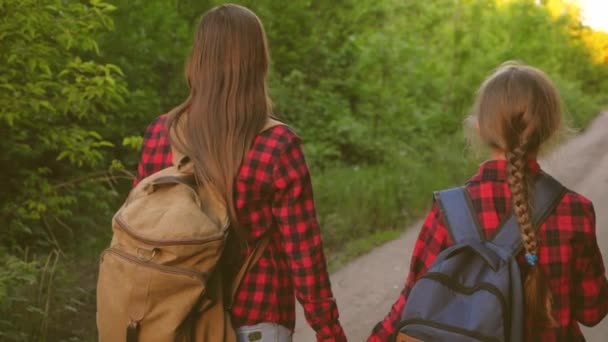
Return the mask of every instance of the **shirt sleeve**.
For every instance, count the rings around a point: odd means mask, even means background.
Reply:
[[[406,304],[408,296],[416,281],[425,274],[440,252],[447,248],[450,243],[447,229],[444,225],[442,219],[437,203],[434,203],[432,208],[425,220],[421,229],[411,258],[410,269],[405,285],[398,298],[385,318],[375,326],[370,337],[368,338],[368,342],[381,342],[390,341],[396,330],[403,310]]]
[[[144,163],[145,153],[146,152],[142,151],[142,155],[138,164],[137,171],[135,178],[133,180],[133,188],[143,179],[148,176],[146,172],[145,171]]]
[[[275,190],[273,202],[273,214],[278,224],[284,248],[290,267],[296,297],[303,307],[306,318],[309,324],[316,332],[317,341],[347,341],[339,320],[339,314],[335,299],[333,297],[314,204],[311,180],[300,141],[294,136],[281,154],[278,162],[273,169],[273,179]]]
[[[602,257],[597,242],[595,230],[595,214],[593,206],[590,202],[583,209],[585,212],[584,229],[581,239],[577,243],[574,249],[574,270],[575,274],[574,285],[574,296],[573,300],[574,308],[574,314],[577,321],[587,326],[593,326],[599,323],[606,315],[608,311],[608,284]]]
[[[146,129],[143,140],[141,157],[138,164],[137,173],[133,183],[134,188],[141,180],[166,167],[170,166],[171,154],[171,149],[166,131],[166,115],[161,115],[152,122]]]

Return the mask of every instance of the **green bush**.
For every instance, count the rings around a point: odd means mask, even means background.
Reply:
[[[93,271],[90,258],[86,260],[86,269],[76,266],[83,254],[77,253],[83,241],[101,236],[99,227],[107,228],[106,224],[120,197],[115,181],[125,173],[116,159],[122,154],[113,141],[126,133],[116,122],[116,112],[125,104],[124,99],[128,92],[120,68],[112,64],[99,62],[94,59],[99,51],[96,34],[112,28],[112,21],[108,15],[114,7],[101,1],[87,3],[52,0],[2,0],[0,4],[0,76],[0,150],[2,189],[0,193],[0,221],[3,227],[0,242],[0,339],[12,341],[45,341],[80,335],[85,327],[90,332],[92,325],[78,327],[73,318],[91,316],[95,308],[89,303],[83,304],[82,300],[93,295],[89,283],[84,291],[78,292],[80,279]]]

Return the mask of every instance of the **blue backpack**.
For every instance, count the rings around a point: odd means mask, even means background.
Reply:
[[[439,341],[462,342],[467,341],[518,342],[523,340],[523,289],[520,271],[516,258],[522,247],[520,231],[514,215],[508,215],[490,241],[484,241],[482,229],[472,208],[471,201],[464,187],[435,192],[435,197],[440,206],[444,221],[454,244],[439,254],[427,273],[417,281],[410,293],[395,337],[395,341]],[[554,209],[565,193],[565,188],[553,178],[541,172],[534,189],[534,200],[532,206],[533,224],[537,228]]]

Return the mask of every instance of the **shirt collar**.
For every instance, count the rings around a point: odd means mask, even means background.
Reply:
[[[507,164],[506,160],[490,160],[482,163],[476,175],[472,177],[470,181],[474,182],[487,181],[507,181]],[[537,176],[540,171],[540,165],[536,159],[530,159],[528,162],[528,169],[529,175],[533,178]]]

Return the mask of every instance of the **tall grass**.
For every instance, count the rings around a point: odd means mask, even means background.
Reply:
[[[465,148],[464,140],[460,135],[443,138],[443,143],[419,154],[396,159],[385,165],[357,167],[341,167],[332,169],[313,175],[316,205],[322,232],[324,247],[329,258],[332,269],[340,265],[343,261],[360,254],[381,243],[394,238],[402,232],[429,209],[432,203],[432,192],[462,183],[476,171],[476,155]]]

